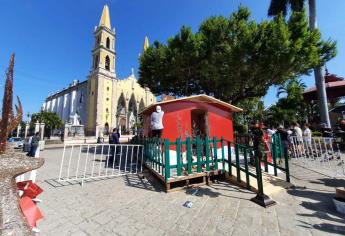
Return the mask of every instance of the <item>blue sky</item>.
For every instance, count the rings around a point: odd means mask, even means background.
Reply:
[[[116,51],[117,55],[116,66],[117,75],[122,78],[130,74],[132,66],[137,73],[138,61],[138,53],[142,50],[145,34],[149,37],[150,43],[155,40],[164,41],[178,31],[182,25],[187,25],[196,30],[203,19],[210,16],[217,15],[227,16],[242,4],[249,7],[255,20],[260,21],[267,18],[267,9],[269,5],[269,0],[148,0],[110,0],[106,1],[97,0],[0,0],[1,7],[0,12],[0,94],[2,92],[5,73],[11,53],[16,52],[15,77],[15,94],[21,97],[25,113],[38,111],[44,100],[49,94],[68,86],[73,79],[85,80],[89,72],[91,64],[91,51],[93,43],[93,27],[98,24],[102,9],[105,3],[109,4],[112,27],[116,27]],[[345,77],[345,18],[344,14],[345,0],[335,0],[329,1],[317,0],[318,22],[324,39],[331,38],[338,42],[338,56],[327,64],[329,71]],[[271,88],[264,99],[266,106],[275,102],[276,88]],[[305,83],[309,86],[314,84],[314,77],[304,77]]]

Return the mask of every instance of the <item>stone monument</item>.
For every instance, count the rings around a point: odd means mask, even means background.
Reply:
[[[136,120],[134,115],[133,112],[131,112],[129,118],[129,128],[133,135],[134,132]]]
[[[75,114],[70,116],[70,118],[69,123],[65,124],[64,131],[64,138],[73,137],[83,137],[85,136],[84,131],[84,125],[82,125],[80,120],[80,116],[77,111]]]

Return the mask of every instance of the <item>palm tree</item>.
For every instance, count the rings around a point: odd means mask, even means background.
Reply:
[[[302,99],[302,94],[304,90],[306,87],[305,83],[300,79],[295,79],[295,78],[289,80],[282,85],[278,87],[277,97],[280,98],[280,95],[284,94],[289,98],[298,98]]]
[[[321,67],[315,67],[314,70],[315,82],[317,89],[318,95],[318,99],[320,110],[321,121],[326,124],[330,127],[329,113],[328,112],[327,98],[323,73]],[[285,16],[290,6],[292,11],[301,11],[303,10],[307,0],[271,0],[270,6],[268,12],[268,16],[275,16],[281,13]],[[308,0],[309,10],[309,27],[311,31],[317,29],[316,12],[316,0]]]

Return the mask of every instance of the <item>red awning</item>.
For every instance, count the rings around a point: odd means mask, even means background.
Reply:
[[[344,81],[340,81],[330,82],[326,83],[326,88],[327,98],[330,99],[341,97],[345,96],[345,81],[343,80]],[[305,99],[305,100],[309,101],[313,100],[317,100],[317,90],[315,86],[310,88],[309,88],[304,91],[303,95]]]

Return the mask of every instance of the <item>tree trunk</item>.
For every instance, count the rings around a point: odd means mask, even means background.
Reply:
[[[318,68],[314,68],[315,84],[317,89],[318,97],[318,101],[320,110],[321,122],[326,124],[328,127],[332,127],[330,125],[329,113],[328,110],[327,97],[325,85],[325,80],[323,75],[323,71],[322,67],[316,67]],[[316,1],[314,0],[309,0],[309,24],[310,30],[313,30],[317,28],[316,11]]]

